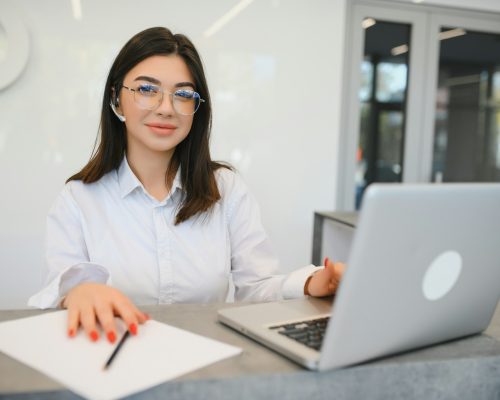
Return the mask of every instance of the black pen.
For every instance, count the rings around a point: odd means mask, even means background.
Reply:
[[[104,370],[108,369],[114,359],[126,340],[129,336],[130,332],[131,331],[127,330],[126,331],[119,342],[111,355],[104,366],[103,369]]]

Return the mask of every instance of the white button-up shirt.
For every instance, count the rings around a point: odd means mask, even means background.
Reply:
[[[236,300],[268,301],[302,296],[305,279],[318,268],[310,265],[286,275],[277,274],[278,262],[271,249],[268,237],[263,228],[257,203],[239,176],[232,171],[221,167],[215,174],[221,198],[209,211],[176,225],[175,217],[184,194],[178,171],[169,195],[161,202],[149,195],[124,158],[119,168],[106,174],[99,181],[89,184],[74,180],[66,184],[49,213],[47,220],[46,255],[46,286],[30,298],[28,305],[40,308],[56,307],[62,296],[75,285],[88,281],[106,283],[122,291],[136,304],[155,304],[217,302],[226,300],[230,279],[234,282]]]

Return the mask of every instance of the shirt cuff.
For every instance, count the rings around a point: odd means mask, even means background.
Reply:
[[[304,286],[307,278],[317,271],[322,269],[325,267],[318,267],[311,264],[307,266],[301,268],[289,274],[285,280],[282,286],[282,295],[284,299],[293,299],[298,298],[305,297],[304,292]]]
[[[28,299],[28,306],[44,309],[58,307],[63,297],[74,287],[79,284],[86,282],[93,282],[107,284],[111,284],[110,274],[102,265],[91,263],[81,263],[67,268],[60,273],[45,287],[40,291]]]

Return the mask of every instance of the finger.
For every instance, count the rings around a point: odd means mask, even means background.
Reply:
[[[116,325],[114,319],[112,307],[110,303],[103,303],[95,307],[96,315],[97,319],[106,335],[107,338],[110,343],[114,343],[116,340]]]
[[[340,279],[337,277],[333,277],[330,282],[329,285],[333,287],[331,288],[335,291],[338,286],[340,282]]]
[[[97,330],[96,323],[96,318],[94,309],[91,305],[86,305],[81,308],[80,313],[80,318],[81,324],[86,333],[90,339],[95,342],[99,339],[99,334]]]
[[[330,261],[325,268],[326,269],[331,273],[340,278],[343,274],[345,269],[345,264],[340,262],[332,262]]]
[[[332,294],[336,291],[340,283],[342,276],[344,268],[344,264],[342,263],[333,263],[328,265],[325,269],[329,274],[328,285],[328,291]]]
[[[335,263],[334,268],[335,275],[337,276],[339,280],[341,279],[345,271],[346,267],[347,266],[343,263],[339,262],[337,263]]]
[[[333,261],[328,257],[326,257],[325,260],[325,267],[330,267],[330,268],[334,266],[336,263]]]
[[[151,319],[150,318],[149,314],[143,312],[138,309],[133,305],[135,314],[139,324],[144,324],[147,320]]]
[[[67,333],[69,337],[73,337],[76,336],[76,333],[78,329],[79,323],[79,311],[76,307],[72,306],[71,305],[68,309],[67,316]]]
[[[129,299],[124,298],[113,303],[114,308],[116,312],[122,319],[125,323],[128,329],[132,335],[137,335],[138,327],[138,319],[135,310],[139,311],[127,300]]]
[[[339,264],[331,261],[329,261],[325,267],[325,272],[326,270],[329,274],[329,276],[333,276],[337,275],[336,271],[337,269],[336,264]]]
[[[151,318],[150,317],[147,313],[145,313],[140,310],[127,298],[127,301],[129,305],[133,311],[140,325],[144,323]]]
[[[151,317],[148,313],[144,312],[141,311],[134,306],[133,303],[130,303],[133,308],[134,312],[139,323],[140,324],[142,324],[151,319]],[[120,316],[120,315],[116,308],[115,309],[115,316]]]

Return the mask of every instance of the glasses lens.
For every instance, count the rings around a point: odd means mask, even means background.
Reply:
[[[160,88],[157,86],[149,84],[141,84],[135,89],[134,94],[134,99],[137,104],[142,108],[147,109],[154,109],[161,103],[163,94]]]
[[[191,90],[177,90],[173,95],[173,102],[175,110],[180,114],[185,115],[193,115],[197,110],[199,106],[200,102],[200,97],[198,93]]]

